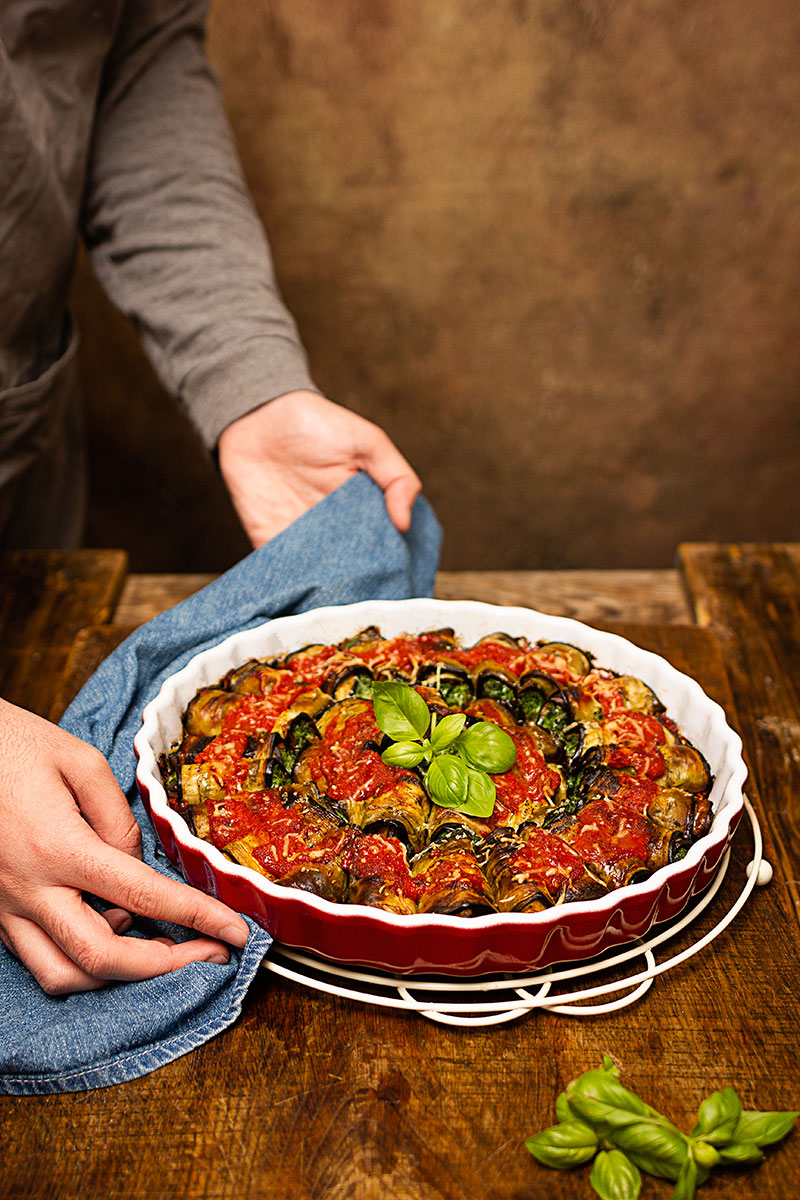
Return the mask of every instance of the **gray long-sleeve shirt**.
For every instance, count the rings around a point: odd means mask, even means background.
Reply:
[[[312,386],[294,324],[277,293],[268,247],[242,178],[216,82],[203,53],[206,0],[4,0],[0,8],[0,488],[3,458],[32,454],[19,432],[46,408],[62,366],[67,373],[72,355],[66,299],[78,236],[82,232],[97,274],[114,303],[134,322],[147,353],[168,390],[182,401],[209,448],[230,421],[282,393]]]

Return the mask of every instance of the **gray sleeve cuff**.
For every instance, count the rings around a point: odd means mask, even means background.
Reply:
[[[310,378],[304,354],[296,343],[272,337],[263,337],[235,346],[230,352],[220,355],[209,364],[192,370],[184,381],[182,397],[204,442],[209,449],[214,449],[223,430],[235,420],[271,400],[290,392],[300,390],[319,391]]]

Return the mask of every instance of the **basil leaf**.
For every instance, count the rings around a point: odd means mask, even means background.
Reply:
[[[445,755],[434,759],[427,770],[425,779],[431,798],[437,805],[446,808],[460,809],[468,798],[468,767],[459,757],[451,755]]]
[[[734,1133],[734,1139],[738,1142],[751,1142],[758,1146],[770,1145],[780,1140],[788,1134],[798,1116],[798,1112],[766,1112],[744,1111],[740,1114]]]
[[[642,1117],[656,1115],[636,1096],[623,1087],[612,1073],[602,1069],[587,1071],[571,1083],[566,1090],[567,1099],[571,1108],[580,1116],[594,1125],[607,1125],[611,1128],[640,1121]]]
[[[561,1092],[558,1096],[555,1103],[555,1108],[556,1114],[560,1122],[566,1122],[576,1119],[569,1106],[565,1092]]]
[[[590,1179],[591,1185],[602,1200],[637,1200],[641,1189],[641,1176],[637,1168],[621,1151],[613,1149],[609,1151],[600,1151],[595,1160]]]
[[[698,1177],[699,1173],[697,1165],[690,1156],[684,1164],[676,1181],[676,1186],[669,1200],[693,1200],[696,1189],[700,1181]]]
[[[733,1087],[727,1087],[719,1091],[715,1091],[704,1100],[699,1107],[697,1124],[691,1133],[693,1137],[698,1136],[713,1145],[723,1145],[732,1139],[741,1111],[741,1103]]]
[[[530,1153],[543,1165],[558,1169],[568,1169],[585,1164],[593,1158],[597,1150],[598,1140],[593,1130],[582,1121],[566,1121],[544,1130],[526,1139],[525,1144]]]
[[[421,696],[409,685],[394,681],[379,681],[373,684],[373,700],[377,722],[382,731],[394,740],[399,741],[424,737],[430,722],[430,714],[427,706]]]
[[[728,1165],[746,1165],[761,1162],[765,1157],[760,1147],[753,1141],[733,1141],[720,1148],[719,1153],[720,1163]]]
[[[674,1180],[678,1179],[688,1154],[688,1141],[677,1129],[664,1121],[646,1120],[615,1128],[607,1135],[614,1145],[626,1152],[633,1162],[643,1170],[654,1176]]]
[[[496,789],[494,783],[487,773],[467,767],[468,783],[468,793],[466,803],[462,805],[460,811],[478,817],[489,817],[493,811],[496,799]]]
[[[516,747],[509,734],[491,722],[481,722],[466,729],[458,740],[459,746],[464,752],[471,765],[485,771],[500,773],[509,770],[516,759]]]
[[[421,762],[424,756],[424,747],[418,742],[403,741],[393,743],[380,755],[386,765],[408,768],[413,768]]]
[[[460,713],[453,713],[445,717],[437,724],[431,735],[431,747],[435,753],[440,753],[450,748],[460,735],[466,722],[466,714]]]

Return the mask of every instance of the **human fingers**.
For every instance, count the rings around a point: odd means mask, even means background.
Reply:
[[[391,481],[384,490],[384,496],[388,514],[392,522],[401,533],[406,533],[410,527],[414,503],[421,490],[419,480],[415,478],[409,479],[406,475]]]
[[[422,487],[421,481],[409,464],[385,433],[376,426],[371,426],[371,432],[362,451],[361,466],[383,490],[389,517],[400,532],[406,532],[410,526],[413,504]]]
[[[115,934],[120,935],[130,930],[133,924],[133,918],[130,913],[120,908],[111,908],[102,912],[101,915]]]
[[[198,889],[168,878],[142,862],[106,844],[90,834],[86,840],[65,847],[62,871],[64,882],[81,891],[90,892],[137,915],[174,922],[241,948],[249,937],[249,927],[242,917],[220,901]]]
[[[61,767],[62,779],[72,795],[82,815],[102,841],[123,852],[138,858],[142,857],[142,844],[141,831],[129,804],[104,756],[92,746],[81,744],[79,750]]]
[[[107,981],[93,977],[72,960],[42,928],[29,918],[7,913],[3,919],[4,928],[0,928],[0,938],[10,952],[23,962],[48,994],[70,994],[80,991],[95,990],[105,986]],[[117,936],[129,931],[133,923],[130,914],[120,909],[109,909],[100,915]]]
[[[10,916],[4,917],[4,927],[13,940],[13,949],[49,994],[59,994],[71,990],[87,990],[111,981],[135,981],[169,973],[195,961],[225,963],[229,961],[229,950],[216,941],[202,937],[179,943],[166,938],[149,939],[119,937],[103,916],[87,906],[79,894],[71,889],[51,889],[37,900],[35,919]]]
[[[0,932],[0,939],[9,951],[24,964],[45,992],[50,995],[63,995],[102,988],[106,981],[92,976],[73,961],[34,920],[19,915],[5,914]]]

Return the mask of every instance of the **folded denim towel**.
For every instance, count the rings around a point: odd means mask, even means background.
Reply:
[[[254,627],[272,618],[328,605],[371,599],[399,599],[432,594],[441,536],[437,519],[423,498],[416,500],[410,532],[403,537],[389,521],[381,491],[366,475],[357,475],[282,533],[202,591],[138,629],[101,665],[63,716],[62,726],[104,752],[142,827],[145,861],[166,875],[179,879],[154,837],[136,789],[133,737],[140,725],[143,707],[156,695],[164,679],[185,665],[191,657],[237,630]],[[232,1023],[272,938],[253,922],[246,949],[232,952],[229,964],[193,963],[171,974],[140,982],[115,984],[101,990],[55,998],[47,996],[24,967],[0,946],[0,1092],[19,1095],[86,1090],[123,1082],[148,1073],[202,1044]],[[168,935],[180,941],[198,934],[165,923],[138,919],[130,936]]]

